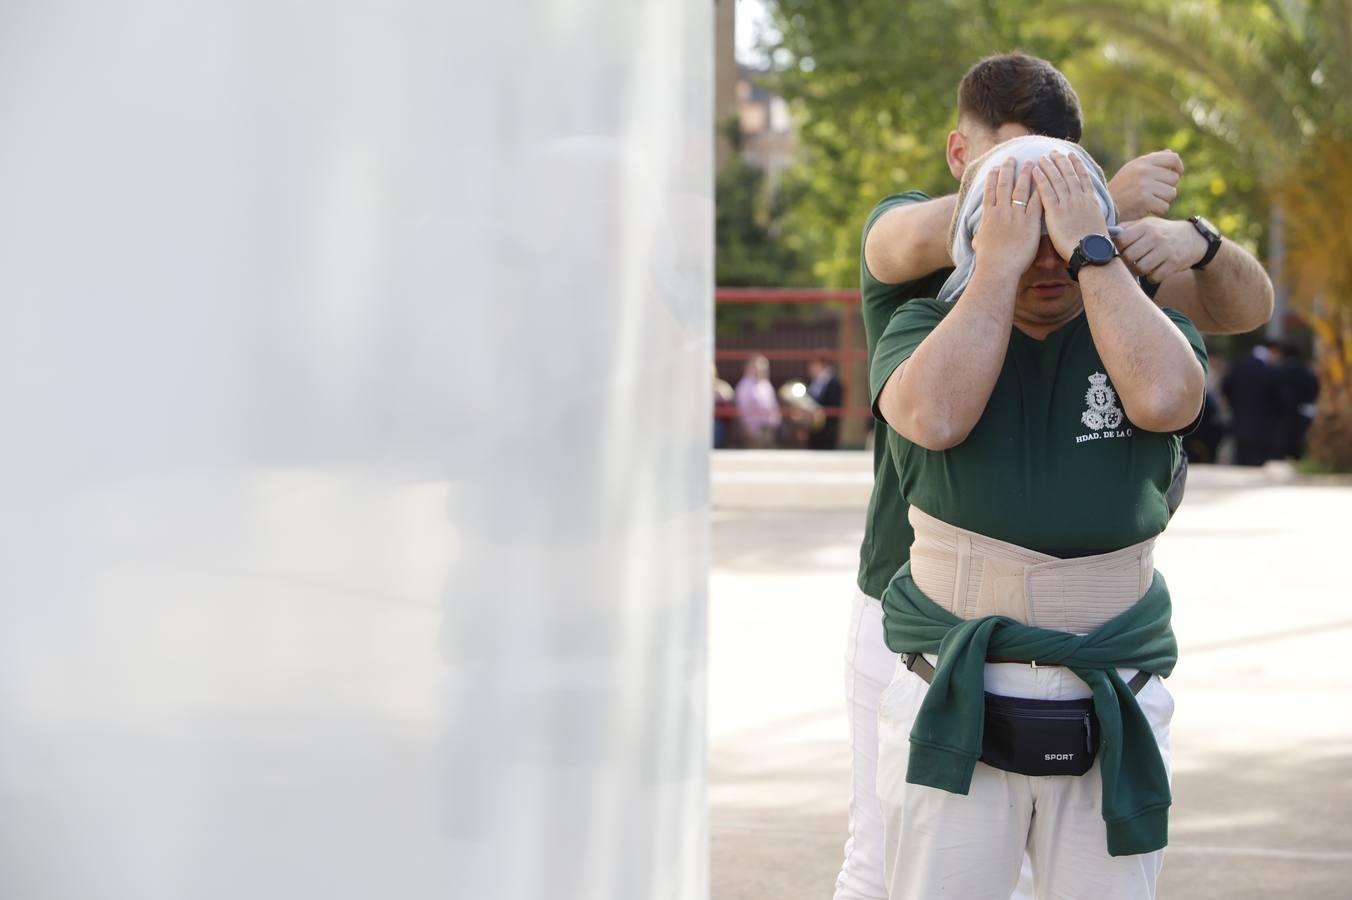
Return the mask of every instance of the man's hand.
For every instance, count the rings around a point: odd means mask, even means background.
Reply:
[[[1016,174],[1016,161],[1010,157],[998,168],[989,173],[985,184],[981,223],[973,240],[977,266],[984,269],[1003,268],[1018,277],[1033,263],[1040,240],[1042,208],[1041,201],[1032,184],[1032,165],[1024,165],[1023,172]]]
[[[1172,275],[1187,271],[1204,256],[1208,246],[1207,241],[1190,222],[1147,217],[1139,220],[1125,223],[1115,240],[1123,257],[1136,272],[1160,284]]]
[[[1107,224],[1090,175],[1084,163],[1076,156],[1069,157],[1057,151],[1043,157],[1031,168],[1046,217],[1047,232],[1058,254],[1068,261],[1082,238],[1092,233],[1107,234]]]
[[[1171,150],[1163,150],[1135,158],[1124,165],[1110,181],[1108,187],[1117,207],[1119,220],[1124,221],[1143,218],[1149,215],[1164,216],[1177,194],[1177,187],[1184,169],[1182,158]]]

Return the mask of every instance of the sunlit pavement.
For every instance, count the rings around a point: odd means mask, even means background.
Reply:
[[[1171,584],[1181,655],[1169,685],[1178,703],[1172,726],[1174,794],[1170,844],[1159,892],[1162,898],[1352,898],[1352,485],[1283,483],[1258,470],[1194,467],[1183,506],[1157,547],[1156,563]],[[863,510],[723,508],[714,510],[714,560],[710,604],[710,784],[713,900],[823,900],[830,897],[844,842],[848,784],[848,749],[842,691],[843,653]]]

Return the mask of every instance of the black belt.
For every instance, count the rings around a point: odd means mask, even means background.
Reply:
[[[932,683],[934,668],[921,654],[912,652],[906,655],[904,661],[907,668],[920,677],[927,683]],[[1138,694],[1149,680],[1152,673],[1141,670],[1126,684],[1133,694]],[[1036,661],[1022,660],[1000,657],[987,657],[987,663],[1014,663],[1030,665],[1035,668],[1044,666]],[[1059,666],[1061,664],[1047,664],[1047,668],[1053,665]]]

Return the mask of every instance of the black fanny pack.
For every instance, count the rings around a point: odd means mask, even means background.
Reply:
[[[1091,767],[1098,749],[1098,723],[1093,711],[1092,698],[1056,701],[1007,697],[986,692],[981,762],[999,769],[1025,775],[1084,775]]]
[[[1093,710],[1092,698],[1065,700],[1044,700],[1008,697],[987,692],[985,696],[985,714],[981,762],[999,769],[1025,775],[1082,775],[1089,771],[1097,754],[1099,738],[1099,725]],[[929,684],[932,680],[934,669],[920,654],[912,653],[905,657],[906,666]],[[1151,677],[1150,673],[1141,671],[1127,685],[1137,695]]]

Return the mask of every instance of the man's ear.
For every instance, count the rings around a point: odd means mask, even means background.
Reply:
[[[946,156],[950,171],[956,180],[961,181],[969,159],[969,149],[966,137],[963,133],[957,130],[949,131],[947,139]]]

